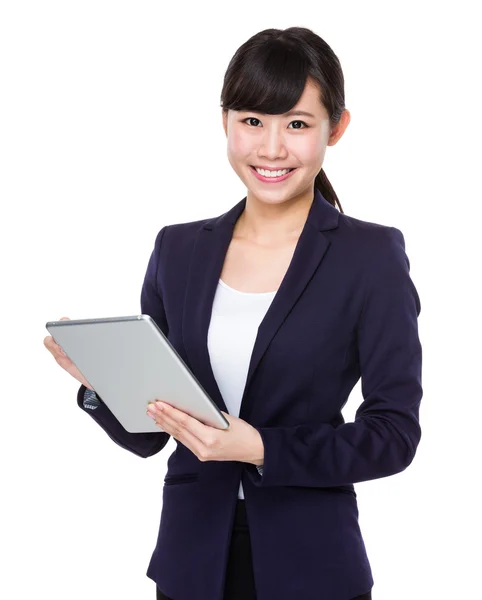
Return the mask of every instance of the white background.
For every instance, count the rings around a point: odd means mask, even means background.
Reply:
[[[7,1],[0,5],[0,163],[3,356],[1,456],[2,460],[0,597],[7,599],[155,599],[155,584],[144,575],[157,537],[166,460],[176,445],[172,439],[161,453],[145,461],[117,446],[75,402],[79,383],[60,368],[43,344],[48,320],[139,314],[141,285],[157,232],[164,225],[221,215],[244,197],[246,190],[228,163],[219,105],[223,75],[236,48],[265,27],[308,26],[330,44],[341,61],[346,81],[346,104],[353,118],[340,143],[327,149],[324,167],[347,215],[401,228],[422,307],[418,325],[423,348],[422,438],[415,460],[406,471],[390,478],[356,484],[361,526],[374,575],[373,600],[418,600],[480,597],[481,526],[479,489],[481,396],[478,376],[481,370],[480,267],[481,139],[480,39],[475,2],[245,2],[236,4],[99,1]],[[343,413],[350,421],[362,399],[358,382]]]

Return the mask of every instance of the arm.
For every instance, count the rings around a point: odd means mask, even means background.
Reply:
[[[392,227],[388,231],[389,239],[367,280],[364,301],[357,329],[358,350],[364,400],[356,412],[355,421],[335,427],[327,423],[306,424],[292,427],[256,427],[263,439],[265,471],[262,476],[249,464],[245,465],[249,475],[256,486],[302,486],[317,487],[340,486],[389,476],[402,471],[412,462],[421,436],[419,421],[419,408],[423,392],[421,382],[422,350],[418,335],[417,319],[421,308],[419,296],[409,274],[409,260],[405,253],[405,242],[401,231]]]
[[[80,408],[89,414],[114,442],[123,448],[141,457],[146,458],[155,454],[164,448],[171,435],[164,431],[144,433],[133,433],[127,432],[100,397],[81,384],[77,394],[77,403]],[[156,238],[154,247],[149,260],[141,292],[141,313],[150,315],[166,336],[168,328],[162,299],[157,281],[157,276],[162,240],[166,227],[160,230]]]

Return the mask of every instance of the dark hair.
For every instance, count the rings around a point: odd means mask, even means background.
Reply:
[[[221,106],[224,112],[231,110],[254,111],[267,114],[281,114],[290,110],[297,103],[303,92],[308,78],[318,84],[320,89],[320,100],[327,110],[332,126],[336,125],[345,109],[344,78],[339,60],[329,45],[310,29],[301,27],[291,27],[284,30],[271,28],[262,31],[254,35],[238,48],[231,60],[226,71],[221,96]],[[315,188],[319,189],[324,198],[343,213],[339,200],[322,167],[315,179]]]

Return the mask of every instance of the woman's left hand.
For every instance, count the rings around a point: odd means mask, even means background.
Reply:
[[[163,401],[157,400],[148,404],[147,414],[153,418],[157,425],[192,451],[202,463],[210,460],[225,461],[238,461],[251,463],[257,465],[264,465],[264,445],[260,433],[252,426],[242,419],[221,411],[224,416],[229,423],[229,427],[223,430],[203,424],[195,418]]]

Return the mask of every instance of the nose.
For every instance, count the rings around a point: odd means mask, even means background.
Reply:
[[[262,137],[258,152],[259,157],[266,157],[267,161],[275,162],[277,160],[286,160],[287,154],[285,140],[282,129],[277,127],[266,127]]]

